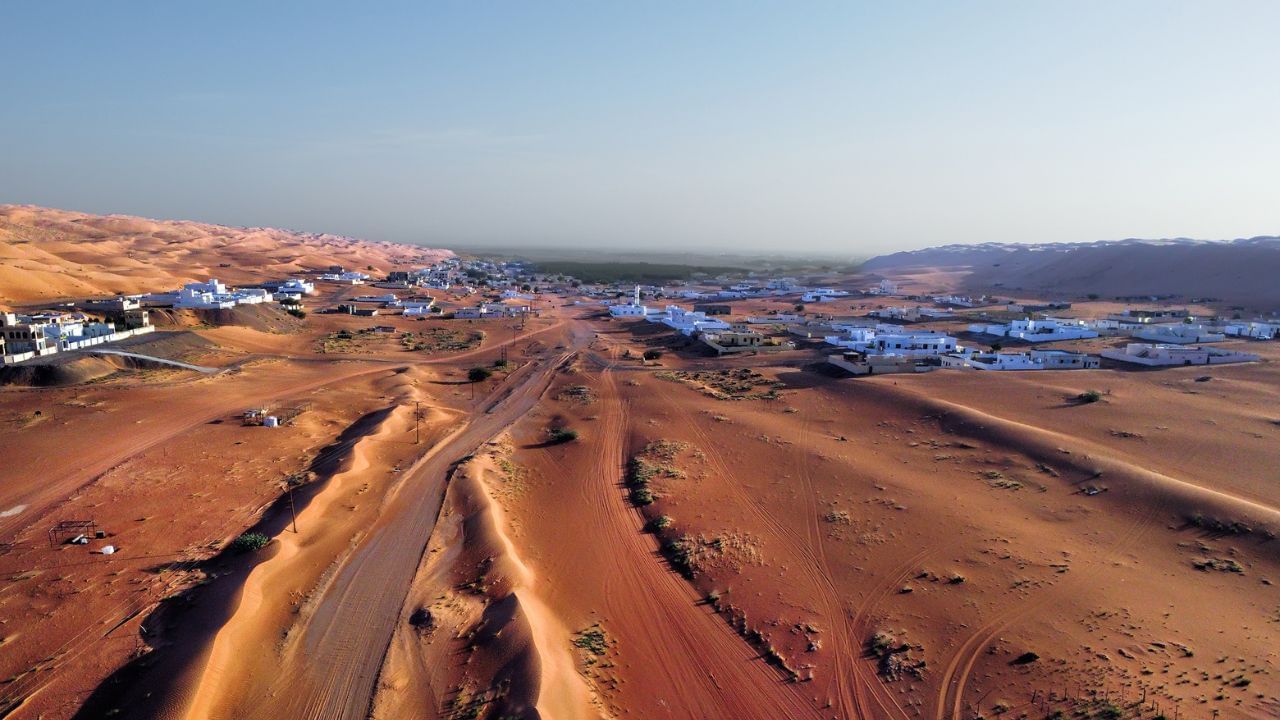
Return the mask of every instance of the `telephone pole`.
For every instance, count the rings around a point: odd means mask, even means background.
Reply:
[[[287,479],[286,481],[287,491],[291,514],[293,533],[298,534],[296,514],[296,508],[294,503],[293,486]]]

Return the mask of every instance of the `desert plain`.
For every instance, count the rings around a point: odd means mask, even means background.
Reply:
[[[947,371],[848,378],[830,370],[816,341],[788,351],[716,357],[642,320],[612,317],[574,293],[540,295],[527,315],[477,320],[316,313],[360,290],[322,286],[302,319],[270,306],[223,311],[154,311],[158,331],[123,349],[180,364],[84,354],[10,377],[0,397],[0,718],[925,718],[1259,718],[1280,716],[1280,343],[1231,341],[1261,361],[1209,367],[1012,372]],[[212,277],[245,284],[341,264],[381,275],[450,258],[450,251],[342,238],[5,206],[0,209],[0,302],[16,310],[76,298],[145,292]],[[104,535],[80,546],[49,534],[60,521],[91,519]],[[957,272],[915,270],[894,277],[923,290],[946,290]],[[277,429],[241,424],[244,409],[290,409],[296,416]],[[794,298],[734,303],[734,314],[790,311]],[[1103,299],[1076,302],[1072,313],[1103,315],[1120,307]],[[853,290],[885,274],[823,278]],[[1102,338],[1062,345],[1087,350],[1116,342]],[[441,292],[441,304],[459,308],[474,301]],[[876,303],[850,297],[843,308],[864,311]]]

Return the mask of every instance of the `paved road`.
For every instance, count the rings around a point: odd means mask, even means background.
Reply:
[[[149,355],[135,353],[112,349],[103,348],[83,351],[92,354],[104,354],[135,358],[157,363],[163,364],[196,371],[207,374],[211,374],[219,372],[220,368],[201,366]]]
[[[551,382],[556,370],[589,343],[593,334],[576,325],[572,329],[572,342],[563,352],[545,355],[516,371],[468,421],[411,468],[396,495],[326,589],[292,657],[286,659],[268,700],[255,708],[252,718],[365,719],[370,712],[375,685],[406,597],[436,521],[444,494],[446,477],[450,467],[513,424],[534,406]]]

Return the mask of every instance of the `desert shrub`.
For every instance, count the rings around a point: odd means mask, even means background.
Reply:
[[[652,361],[660,359],[663,354],[661,350],[655,349],[648,349],[643,352],[643,360]]]
[[[648,529],[651,531],[657,531],[669,528],[674,523],[671,517],[666,515],[662,515],[650,520],[647,524]]]
[[[630,498],[633,503],[639,506],[646,506],[653,503],[656,498],[648,487],[641,487],[633,487],[630,491]]]
[[[1102,393],[1095,390],[1088,390],[1076,396],[1077,402],[1084,404],[1096,403],[1102,399]]]
[[[482,382],[488,379],[492,376],[492,372],[488,368],[480,367],[473,367],[468,372],[468,380],[473,383]]]
[[[548,430],[548,442],[555,444],[559,444],[571,442],[579,438],[577,431],[567,428],[553,428]]]
[[[265,546],[270,542],[270,538],[263,533],[255,532],[249,532],[236,537],[230,544],[230,548],[233,552],[240,553],[245,553],[258,550]]]
[[[285,309],[288,314],[297,318],[302,319],[306,317],[306,312],[299,307],[292,307]]]
[[[663,545],[663,553],[673,567],[687,578],[692,578],[694,573],[691,563],[693,552],[693,544],[688,538],[681,538],[670,541]]]

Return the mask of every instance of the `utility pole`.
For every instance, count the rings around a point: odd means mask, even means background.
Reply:
[[[298,532],[296,514],[296,508],[294,502],[293,489],[292,484],[286,480],[288,497],[290,506],[293,532],[298,535]]]

